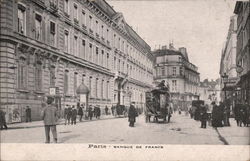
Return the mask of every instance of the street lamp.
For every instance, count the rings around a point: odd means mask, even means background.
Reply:
[[[224,90],[225,94],[224,92],[225,96],[225,101],[227,99],[226,90],[226,85],[228,78],[228,76],[225,72],[224,75],[221,76],[223,80],[224,84]]]

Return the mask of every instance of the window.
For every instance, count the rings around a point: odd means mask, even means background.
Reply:
[[[96,64],[99,64],[99,50],[97,46],[96,49]]]
[[[120,49],[121,49],[120,45],[122,45],[120,43],[121,39],[119,37],[118,41],[118,45],[117,48]]]
[[[102,24],[101,29],[101,37],[104,38],[104,26]]]
[[[108,28],[106,34],[107,34],[106,37],[108,41],[109,39],[109,30]]]
[[[50,87],[55,87],[55,78],[56,80],[55,73],[55,68],[56,67],[52,66],[50,68]]]
[[[23,5],[19,4],[18,5],[18,32],[25,35],[26,33],[26,24],[25,11],[26,9]]]
[[[78,56],[78,37],[76,36],[74,36],[74,51],[73,55],[76,56]]]
[[[56,33],[56,26],[54,22],[50,21],[50,44],[53,46],[57,45],[56,44],[56,35],[55,37]]]
[[[77,74],[79,73],[74,73],[74,95],[76,95],[77,83],[78,83],[77,80]]]
[[[173,67],[173,71],[172,75],[175,76],[176,76],[176,67]]]
[[[74,7],[73,14],[75,20],[78,20],[78,8],[77,4],[74,3]]]
[[[21,59],[19,60],[18,69],[18,87],[21,89],[26,89],[27,87],[27,68],[25,59]]]
[[[84,59],[86,58],[85,52],[86,48],[86,44],[85,40],[82,40],[82,46],[81,53],[82,51],[81,58],[85,58]]]
[[[104,80],[102,80],[101,85],[101,98],[104,98]]]
[[[107,93],[106,94],[106,98],[109,98],[109,81],[107,81],[106,91]]]
[[[91,91],[92,87],[92,76],[90,76],[89,79],[89,86],[90,94],[92,94],[92,89]]]
[[[180,67],[180,74],[182,77],[183,73],[183,67]]]
[[[89,47],[89,60],[92,61],[92,52],[93,48],[92,50],[92,44],[90,42]]]
[[[172,91],[177,92],[177,80],[172,80]]]
[[[109,68],[109,53],[107,53],[107,59],[106,60],[107,68]]]
[[[89,28],[92,29],[92,16],[89,16]]]
[[[68,14],[69,14],[69,0],[64,0],[64,12]]]
[[[96,78],[95,89],[95,96],[97,99],[98,95],[98,78]]]
[[[103,66],[104,66],[104,50],[102,50],[102,52],[100,64]]]
[[[99,31],[98,21],[96,21],[96,28],[95,26],[96,32],[98,35]]]
[[[86,25],[86,14],[84,10],[82,10],[82,24]]]
[[[42,16],[38,14],[35,14],[35,39],[37,40],[41,40],[42,30]]]
[[[69,53],[69,43],[70,45],[69,38],[69,33],[66,29],[64,32],[64,51]]]
[[[116,57],[114,57],[114,68],[116,71],[116,65],[117,67],[116,61]]]
[[[161,70],[162,73],[161,73],[163,77],[165,74],[165,67],[162,67]]]
[[[39,91],[42,91],[42,63],[41,62],[37,62],[36,64],[35,71],[35,89]]]
[[[68,70],[65,70],[64,77],[64,94],[68,94],[69,90],[68,92],[69,88],[68,86],[69,82],[68,72],[69,74]]]

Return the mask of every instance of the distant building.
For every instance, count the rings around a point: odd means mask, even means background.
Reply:
[[[238,15],[237,22],[237,50],[236,63],[238,67],[238,72],[239,82],[238,80],[239,91],[237,94],[237,98],[238,102],[243,103],[246,101],[250,104],[250,2],[248,1],[237,1],[235,6],[234,13]]]
[[[190,105],[192,100],[195,100],[199,98],[198,92],[198,88],[200,80],[199,72],[197,67],[189,61],[187,50],[183,47],[178,50],[175,49],[172,43],[169,45],[169,49],[166,48],[166,46],[153,52],[154,58],[155,56],[154,63],[154,80],[158,82],[164,80],[168,84],[173,102],[174,106],[179,106],[184,109]]]

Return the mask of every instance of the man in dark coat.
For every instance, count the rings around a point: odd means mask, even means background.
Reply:
[[[129,108],[128,113],[128,117],[129,125],[130,127],[134,127],[134,123],[136,122],[136,118],[138,115],[134,105],[135,105],[135,102],[132,102]]]
[[[8,128],[6,124],[5,114],[6,114],[1,108],[0,111],[0,127],[2,131],[3,127],[7,130]]]
[[[26,115],[26,122],[31,122],[31,109],[29,107],[28,105],[25,111]]]
[[[67,120],[68,112],[68,106],[67,104],[64,110],[64,113],[65,125],[67,124]]]
[[[69,125],[72,118],[72,109],[69,105],[67,115],[68,126]]]
[[[105,106],[105,114],[108,115],[108,108],[109,107]]]
[[[201,128],[206,128],[206,127],[208,116],[206,107],[203,105],[201,105],[201,115],[200,113],[201,120],[200,118],[201,122]]]
[[[53,139],[54,137],[54,142],[57,143],[57,132],[56,128],[58,117],[59,116],[57,110],[56,106],[53,104],[54,100],[54,98],[53,97],[48,97],[47,102],[47,104],[48,104],[42,112],[42,118],[44,121],[45,131],[46,139],[46,143],[50,143],[50,130],[52,131]]]
[[[76,124],[77,113],[77,109],[74,107],[76,106],[72,106],[72,112],[71,121],[71,125]]]
[[[91,121],[93,116],[92,106],[90,104],[88,111],[88,116]]]
[[[78,110],[78,114],[80,118],[79,119],[80,123],[82,120],[83,114],[83,110],[84,106],[83,109],[81,105]]]

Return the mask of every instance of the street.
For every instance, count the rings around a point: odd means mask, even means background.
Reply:
[[[170,123],[145,123],[144,116],[138,117],[134,128],[128,126],[127,118],[115,118],[111,116],[97,120],[80,122],[75,125],[65,125],[61,124],[57,126],[58,138],[58,143],[95,143],[118,144],[194,144],[196,145],[203,144],[240,145],[250,145],[249,136],[249,128],[245,127],[237,127],[234,120],[231,118],[231,126],[214,129],[213,127],[209,126],[206,129],[200,128],[200,122],[193,120],[189,116],[174,114]],[[9,125],[9,130],[1,130],[1,143],[41,143],[45,142],[45,137],[43,124],[40,120],[36,122],[15,124]]]

